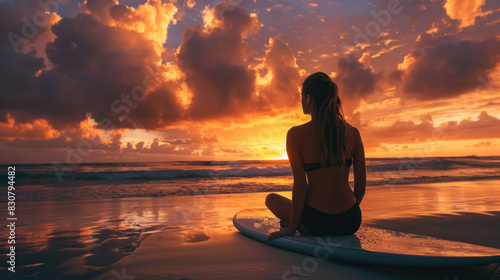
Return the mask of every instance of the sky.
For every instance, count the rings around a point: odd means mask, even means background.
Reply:
[[[288,129],[311,119],[302,113],[300,101],[301,84],[308,75],[319,71],[327,73],[338,84],[347,121],[361,131],[367,158],[398,157],[411,159],[442,156],[500,156],[500,2],[493,0],[395,0],[287,1],[233,0],[222,1],[98,0],[76,1],[72,0],[0,1],[0,163],[55,163],[165,161],[192,160],[261,160],[286,158],[285,140]]]

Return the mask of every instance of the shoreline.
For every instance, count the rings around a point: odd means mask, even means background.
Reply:
[[[180,197],[185,196],[189,197],[196,196],[217,195],[234,194],[247,194],[258,193],[281,192],[286,192],[291,191],[292,186],[287,183],[283,183],[285,184],[272,187],[268,190],[260,190],[248,192],[244,190],[240,192],[211,190],[207,187],[195,189],[196,191],[189,193],[170,193],[166,195],[158,195],[158,194],[138,196],[139,195],[131,195],[111,197],[93,197],[72,199],[38,200],[17,200],[21,203],[38,202],[55,202],[74,201],[74,202],[94,200],[121,199],[131,199],[173,197]],[[497,178],[490,177],[484,178],[479,178],[467,180],[447,181],[416,182],[392,184],[388,183],[377,185],[367,185],[367,190],[375,188],[398,188],[399,185],[402,188],[415,185],[416,187],[426,185],[442,185],[459,184],[459,183],[468,185],[468,184],[476,182],[495,182],[500,181],[500,176]],[[155,181],[155,180],[132,182],[129,180],[115,180],[112,185],[142,185],[155,184],[161,182],[168,182],[168,180],[161,180]],[[94,181],[92,186],[88,186],[89,182],[79,182],[82,184],[77,187],[93,187],[103,185],[105,185],[106,180],[101,180],[99,181]],[[0,203],[7,203],[6,196],[0,193]],[[275,178],[288,177],[292,178],[288,176],[276,176]],[[225,187],[229,186],[232,184],[226,183]],[[270,177],[265,179],[270,180],[274,178]],[[35,184],[27,186],[39,186]],[[198,180],[198,178],[193,178],[193,180]],[[241,180],[246,179],[243,176]],[[291,180],[286,180],[287,182]]]

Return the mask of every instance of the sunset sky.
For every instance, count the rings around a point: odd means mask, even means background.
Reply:
[[[74,0],[0,1],[0,163],[53,163],[200,160],[252,160],[285,158],[285,136],[289,128],[309,120],[310,116],[302,114],[300,99],[301,84],[307,75],[320,71],[327,73],[338,83],[348,122],[360,129],[367,157],[500,156],[500,0],[410,0],[272,1],[247,0],[209,1]]]

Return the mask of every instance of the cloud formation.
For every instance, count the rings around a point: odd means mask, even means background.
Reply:
[[[339,58],[337,63],[338,69],[338,73],[334,80],[339,81],[339,85],[342,89],[343,93],[342,98],[359,100],[371,94],[375,91],[375,87],[380,77],[376,73],[375,75],[373,68],[369,66],[368,59],[364,64],[363,61],[367,56],[365,55],[358,59],[357,59],[351,54],[349,59],[342,57]]]
[[[153,42],[155,50],[160,55],[163,51],[163,45],[167,39],[167,30],[169,25],[177,23],[174,17],[178,9],[171,3],[164,3],[160,0],[148,0],[145,4],[141,5],[136,8],[131,7],[121,4],[114,5],[109,8],[109,13],[114,20],[114,26],[128,30],[132,30],[137,32],[147,39]]]
[[[405,56],[404,62],[399,65],[398,75],[402,82],[402,86],[404,93],[407,97],[424,100],[455,97],[475,89],[480,85],[480,76],[484,79],[488,77],[494,70],[500,60],[500,39],[496,37],[487,38],[481,41],[473,40],[460,40],[452,36],[445,36],[435,37],[429,34],[421,34],[420,38],[414,46],[409,54]]]
[[[363,128],[363,136],[366,140],[367,146],[372,147],[378,146],[382,143],[419,143],[455,140],[463,140],[486,139],[500,138],[500,131],[496,128],[500,127],[500,119],[490,115],[486,111],[482,111],[478,116],[476,121],[469,118],[462,119],[461,121],[448,121],[438,125],[434,125],[432,117],[428,115],[422,117],[419,123],[412,121],[394,121],[391,125],[379,127],[367,126]]]
[[[272,37],[269,41],[268,48],[262,64],[257,67],[257,71],[262,71],[267,73],[263,76],[257,73],[258,77],[257,81],[259,97],[263,108],[271,108],[280,107],[289,108],[299,104],[300,98],[300,87],[305,77],[305,71],[298,66],[295,58],[287,43],[281,39]]]
[[[23,151],[38,145],[39,156],[62,155],[66,146],[76,148],[80,140],[98,143],[93,159],[134,159],[141,154],[147,154],[149,159],[159,159],[160,154],[168,154],[170,159],[205,157],[247,157],[282,156],[286,128],[309,119],[300,113],[300,87],[307,74],[319,71],[329,73],[338,84],[348,119],[364,131],[371,146],[383,143],[414,143],[429,141],[428,135],[445,129],[452,140],[469,139],[469,134],[455,132],[461,130],[483,137],[482,147],[494,146],[484,139],[499,138],[496,134],[486,133],[498,120],[497,99],[499,39],[497,35],[499,4],[493,1],[415,1],[400,3],[401,12],[390,14],[390,19],[379,18],[388,7],[388,1],[356,2],[345,0],[314,4],[294,1],[293,5],[262,1],[223,1],[214,6],[198,1],[174,1],[146,0],[130,5],[131,1],[103,0],[71,1],[56,11],[44,12],[38,5],[38,1],[16,0],[14,4],[0,3],[0,153],[10,150]],[[33,22],[34,14],[47,19],[34,35],[21,43],[17,53],[8,36],[9,32],[20,34],[27,24],[24,17]],[[357,27],[370,37],[358,43],[360,57],[345,57],[339,45],[342,41],[356,46]],[[461,101],[472,106],[460,108],[463,116],[477,116],[480,110],[489,109],[476,120],[466,119],[456,123],[449,121],[458,109],[452,104]],[[435,126],[430,116],[416,122],[408,118],[430,114],[444,126]],[[479,85],[481,96],[459,95],[476,90]],[[106,132],[93,127],[100,123]],[[368,25],[374,35],[365,32]],[[385,77],[394,78],[396,85]],[[436,114],[442,107],[446,112]],[[12,159],[17,154],[8,152]]]
[[[362,100],[365,100],[376,91],[376,87],[382,78],[381,73],[376,74],[373,68],[370,64],[370,57],[369,53],[365,53],[359,58],[354,54],[349,54],[348,57],[340,57],[337,62],[337,71],[335,77],[332,79],[339,85],[339,94],[343,103],[343,109],[346,114],[349,115],[357,108]]]
[[[243,115],[254,97],[255,77],[253,70],[248,67],[247,60],[252,51],[244,36],[259,26],[258,20],[244,9],[237,7],[227,11],[222,15],[215,13],[213,8],[206,7],[205,13],[205,29],[200,25],[185,28],[183,35],[183,39],[176,54],[177,63],[185,75],[187,84],[193,94],[188,111],[190,116],[194,119],[213,119],[219,117]]]
[[[114,25],[114,20],[110,13],[110,8],[114,6],[119,4],[119,2],[115,0],[86,0],[83,4],[83,8],[85,13],[92,14],[95,19],[99,20],[102,24],[107,25]]]
[[[66,128],[76,125],[90,116],[98,122],[108,120],[117,128],[145,128],[152,129],[162,127],[180,118],[181,110],[175,94],[177,85],[156,77],[148,69],[156,69],[156,64],[160,59],[160,55],[155,50],[155,42],[146,38],[136,31],[123,28],[104,25],[89,14],[79,14],[73,18],[63,18],[51,28],[56,38],[47,45],[46,53],[54,67],[47,71],[41,71],[45,66],[42,59],[32,54],[15,53],[7,44],[0,44],[0,55],[5,61],[0,67],[0,73],[4,74],[0,80],[2,89],[0,111],[4,119],[8,111],[17,122],[31,122],[40,118],[45,119],[56,128]]]
[[[59,136],[59,131],[53,129],[47,121],[42,119],[36,120],[32,123],[16,123],[14,119],[9,118],[7,122],[0,122],[0,139],[4,139],[13,140],[17,138],[30,139],[49,139],[54,138]]]

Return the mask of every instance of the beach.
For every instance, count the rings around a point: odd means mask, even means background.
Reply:
[[[232,225],[232,218],[240,209],[264,207],[264,199],[269,192],[208,194],[181,196],[109,198],[80,200],[46,201],[27,201],[18,204],[19,246],[15,273],[7,273],[5,266],[1,274],[7,274],[6,279],[232,279],[484,279],[492,273],[490,279],[500,279],[500,269],[495,270],[496,264],[486,266],[440,267],[427,268],[366,265],[344,262],[318,260],[315,267],[303,266],[307,256],[272,247],[245,237]],[[500,247],[500,180],[477,180],[472,181],[373,186],[368,188],[361,206],[363,213],[363,225],[396,230],[496,248]],[[291,198],[291,191],[277,193]]]

